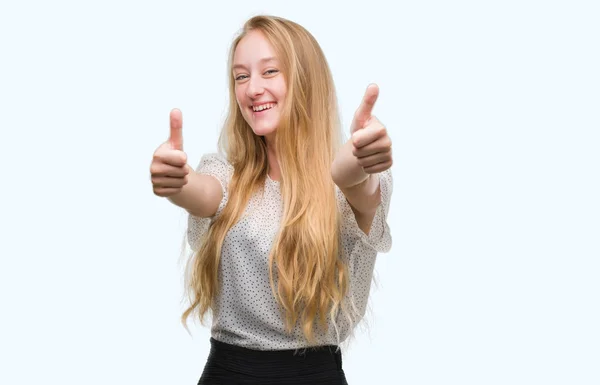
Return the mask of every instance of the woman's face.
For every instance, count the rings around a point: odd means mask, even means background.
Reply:
[[[238,105],[244,117],[256,135],[273,138],[280,121],[281,112],[287,89],[284,77],[280,70],[280,64],[275,56],[275,52],[273,48],[260,31],[254,29],[241,39],[236,48],[233,61],[233,74],[235,81],[235,92]]]

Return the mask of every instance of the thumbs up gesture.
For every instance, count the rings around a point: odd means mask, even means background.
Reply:
[[[182,116],[181,111],[177,109],[173,109],[170,114],[170,134],[169,139],[158,147],[154,153],[150,168],[151,178],[154,194],[163,197],[168,197],[179,193],[188,181],[189,168],[187,165],[187,156],[183,151],[182,124]]]
[[[352,142],[353,146],[352,153],[356,158],[359,164],[367,174],[372,174],[381,172],[391,168],[393,161],[392,159],[391,140],[384,125],[371,113],[379,94],[379,89],[377,85],[373,84],[368,86],[362,101],[354,116],[351,126]]]

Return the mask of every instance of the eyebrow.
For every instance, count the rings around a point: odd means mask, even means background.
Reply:
[[[272,61],[277,61],[277,58],[273,57],[267,57],[260,60],[261,63],[264,63]],[[234,64],[232,68],[234,69],[238,69],[240,68],[245,69],[246,67],[242,64]]]

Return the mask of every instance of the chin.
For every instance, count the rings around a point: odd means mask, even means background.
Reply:
[[[277,124],[273,123],[265,122],[261,124],[249,124],[253,132],[258,136],[263,136],[271,134],[275,132],[277,128]]]
[[[277,130],[275,128],[269,127],[252,127],[253,132],[257,135],[260,136],[265,136],[273,133]]]

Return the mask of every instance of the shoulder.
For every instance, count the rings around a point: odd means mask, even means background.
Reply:
[[[197,169],[216,168],[221,168],[226,171],[233,170],[233,166],[229,162],[226,154],[218,153],[210,153],[204,154],[201,158]]]
[[[198,173],[212,176],[218,179],[224,187],[227,185],[233,174],[233,166],[229,162],[226,155],[219,153],[207,153],[202,156],[198,165],[195,170]]]

